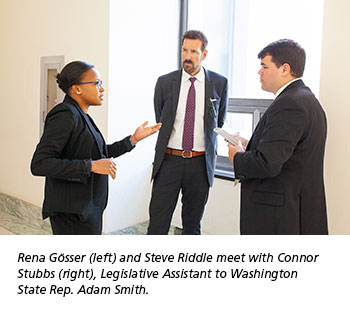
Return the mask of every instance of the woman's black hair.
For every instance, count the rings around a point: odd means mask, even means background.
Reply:
[[[56,77],[59,88],[66,94],[68,94],[72,86],[73,85],[80,84],[82,75],[89,70],[94,67],[94,66],[82,61],[74,61],[69,63],[64,67],[60,73],[58,73]]]

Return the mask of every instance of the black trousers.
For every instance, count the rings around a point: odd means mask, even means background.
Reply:
[[[101,235],[102,231],[102,220],[103,210],[96,210],[86,215],[82,215],[66,213],[58,213],[53,216],[49,216],[52,230],[54,235]]]
[[[200,234],[200,222],[203,215],[205,205],[208,199],[209,187],[207,176],[205,159],[204,155],[187,159],[177,156],[166,154],[159,171],[154,179],[150,204],[149,209],[150,220],[147,234],[153,235],[156,234],[168,234],[171,222],[172,216],[176,206],[180,190],[182,191],[182,221],[183,229],[182,234]]]

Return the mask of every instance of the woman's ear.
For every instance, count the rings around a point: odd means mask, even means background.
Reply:
[[[72,85],[71,90],[72,88],[72,93],[77,95],[81,95],[82,91],[81,93],[81,89],[79,85]]]

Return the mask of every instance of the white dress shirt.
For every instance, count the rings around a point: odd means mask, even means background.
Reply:
[[[202,67],[199,72],[194,76],[196,80],[194,84],[196,96],[195,111],[194,136],[194,142],[193,151],[205,151],[204,136],[204,121],[205,99],[205,74]],[[188,92],[191,85],[190,79],[192,76],[187,73],[183,69],[182,73],[181,84],[177,110],[174,123],[172,132],[169,140],[168,147],[175,149],[182,150],[182,143],[184,124],[186,108],[187,98]]]
[[[280,96],[278,95],[281,94],[283,90],[289,86],[289,85],[298,80],[301,80],[301,78],[297,78],[295,79],[290,81],[284,85],[276,92],[275,97],[276,97]]]

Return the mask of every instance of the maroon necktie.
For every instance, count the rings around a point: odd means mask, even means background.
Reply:
[[[194,83],[196,79],[195,77],[191,77],[190,79],[191,85],[189,89],[187,99],[184,126],[182,143],[182,147],[185,152],[189,152],[193,149],[194,133],[195,113],[195,109],[196,95],[195,90]]]

